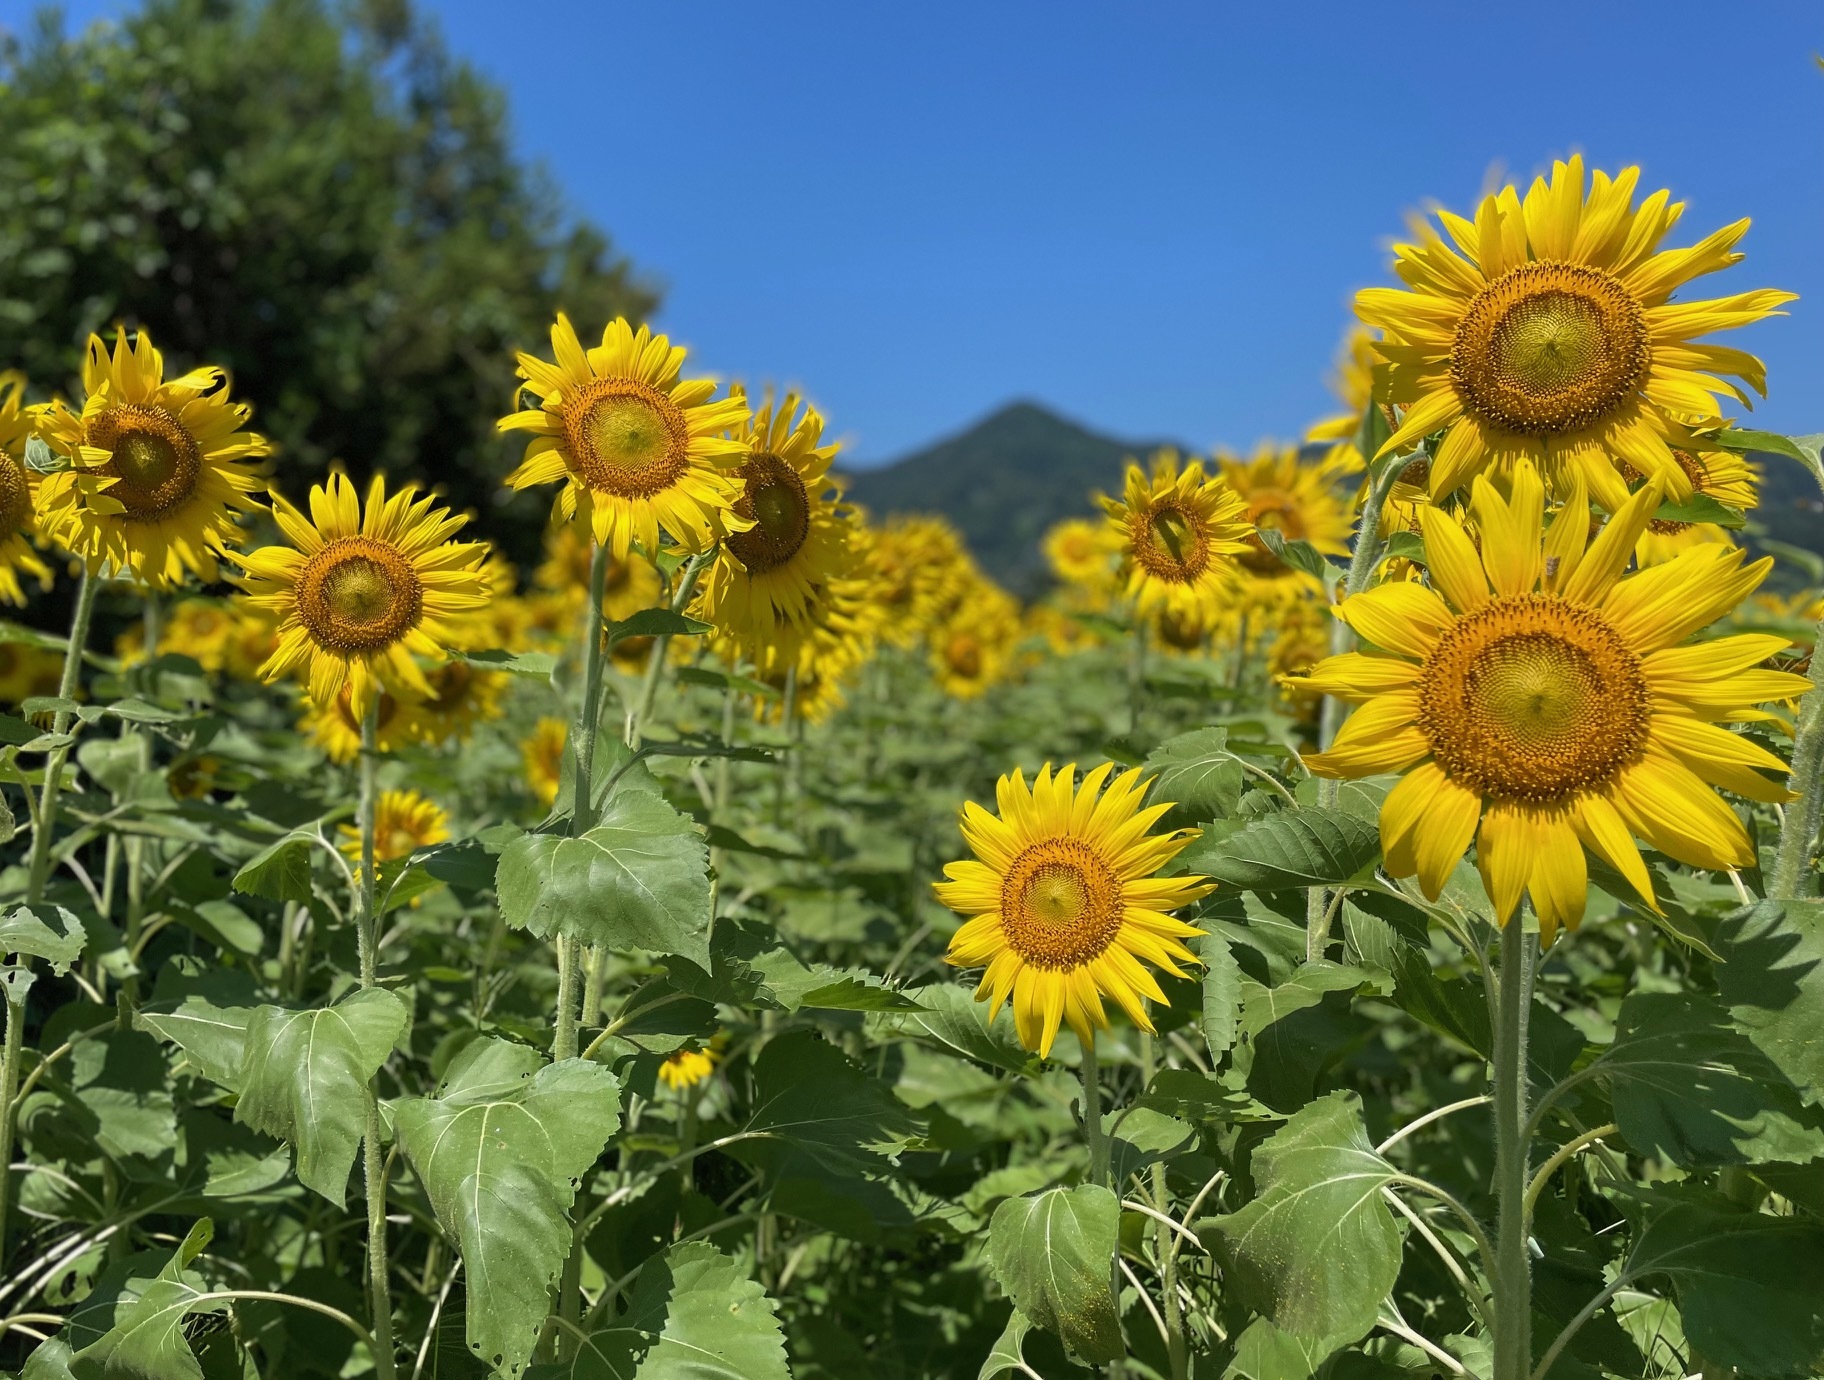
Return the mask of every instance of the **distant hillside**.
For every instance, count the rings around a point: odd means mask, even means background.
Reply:
[[[1047,582],[1039,542],[1046,528],[1061,518],[1093,514],[1092,491],[1117,492],[1123,476],[1122,459],[1129,455],[1144,457],[1164,441],[1130,442],[1097,435],[1032,403],[1018,402],[1001,409],[962,433],[886,465],[850,474],[849,496],[875,514],[930,512],[946,515],[960,528],[977,559],[991,575],[1022,596],[1036,594]]]

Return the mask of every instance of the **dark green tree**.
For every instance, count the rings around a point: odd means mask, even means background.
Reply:
[[[256,404],[256,426],[280,445],[273,478],[294,501],[338,459],[359,479],[376,469],[433,483],[521,561],[534,552],[549,493],[510,498],[499,486],[517,448],[496,438],[492,423],[513,401],[512,350],[540,347],[554,308],[563,306],[585,331],[617,313],[642,318],[658,301],[598,228],[566,217],[547,175],[513,156],[503,91],[447,51],[406,0],[150,0],[128,20],[70,36],[56,11],[40,12],[31,35],[6,39],[0,54],[0,365],[25,368],[38,396],[73,387],[83,338],[118,321],[148,327],[171,365],[217,362],[232,370],[236,391]]]

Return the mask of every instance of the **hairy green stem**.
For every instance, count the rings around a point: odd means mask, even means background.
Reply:
[[[1145,693],[1146,643],[1146,623],[1137,606],[1134,610],[1128,673],[1129,709],[1128,732],[1130,739],[1137,739],[1143,713]]]
[[[1767,879],[1767,897],[1776,900],[1794,899],[1811,893],[1811,859],[1824,818],[1824,658],[1824,623],[1820,623],[1809,670],[1812,686],[1800,701],[1788,786],[1798,798],[1786,805],[1773,865]]]
[[[1538,950],[1536,937],[1525,930],[1526,909],[1522,909],[1502,928],[1496,1009],[1493,1085],[1493,1104],[1496,1162],[1495,1185],[1498,1213],[1492,1278],[1494,1292],[1493,1380],[1528,1380],[1531,1370],[1531,1289],[1527,1197],[1529,1185],[1528,1124],[1528,1025]]]
[[[393,1380],[395,1367],[386,1220],[386,1176],[382,1150],[376,1074],[367,1084],[363,1151],[368,1230],[368,1282],[376,1380]],[[360,861],[355,900],[361,988],[373,988],[377,981],[376,850],[377,775],[379,695],[374,693],[362,715],[359,775],[358,822],[360,837]]]
[[[582,697],[572,737],[575,797],[571,831],[573,837],[585,832],[593,822],[593,770],[603,684],[603,599],[610,552],[608,547],[597,544],[592,556],[587,609],[581,634],[583,672]]]
[[[1081,1113],[1089,1160],[1089,1182],[1108,1187],[1109,1169],[1108,1149],[1102,1126],[1101,1093],[1098,1061],[1093,1037],[1083,1042],[1080,1066],[1082,1093]]]
[[[11,1159],[15,1127],[25,1016],[25,991],[29,981],[29,968],[20,975],[27,980],[16,983],[5,981],[4,970],[0,970],[0,989],[4,990],[5,1021],[3,1051],[0,1055],[0,1274],[6,1261],[7,1230],[11,1196]]]
[[[625,737],[628,747],[636,749],[641,745],[643,728],[654,707],[671,640],[669,635],[661,635],[654,640],[639,698],[628,720]],[[714,552],[703,552],[692,556],[681,571],[668,606],[672,613],[683,613],[693,594],[701,572]]]
[[[50,855],[62,771],[71,747],[67,743],[52,749],[48,756],[34,831],[28,873],[26,904],[33,907],[42,901],[50,870]],[[73,699],[80,685],[80,671],[99,583],[93,576],[85,572],[79,585],[60,682],[59,697],[67,701]],[[68,709],[57,709],[53,715],[52,734],[68,735],[73,717]]]
[[[1166,1165],[1161,1161],[1152,1166],[1150,1172],[1153,1206],[1161,1215],[1154,1219],[1154,1244],[1160,1281],[1162,1320],[1165,1332],[1171,1380],[1189,1380],[1189,1358],[1177,1289],[1176,1253],[1170,1219],[1164,1216],[1168,1198]],[[1155,1069],[1155,1041],[1151,1034],[1143,1032],[1140,1037],[1142,1087],[1151,1086]]]
[[[576,1057],[578,1048],[578,969],[583,945],[560,934],[555,941],[558,970],[558,990],[556,1002],[552,1058],[554,1062]]]
[[[151,840],[134,834],[125,841],[127,905],[125,931],[125,948],[136,959],[123,979],[118,1020],[122,1029],[128,1028],[139,999],[138,957],[144,917],[146,856]],[[158,679],[153,668],[162,631],[162,605],[157,591],[147,589],[144,593],[143,622],[143,641],[147,662],[144,683],[146,697],[156,703]],[[153,762],[153,738],[150,726],[142,724],[134,731],[137,772],[142,776],[151,770]]]

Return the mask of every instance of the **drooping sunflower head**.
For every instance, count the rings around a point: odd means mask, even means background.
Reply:
[[[1258,531],[1275,531],[1286,541],[1306,541],[1324,555],[1347,557],[1352,526],[1348,501],[1336,486],[1340,472],[1329,457],[1310,463],[1302,462],[1297,448],[1268,445],[1262,445],[1248,461],[1218,452],[1217,473],[1244,502],[1246,523],[1254,528],[1237,560],[1249,579],[1288,587],[1317,585],[1313,578],[1288,566],[1261,541]]]
[[[749,527],[729,534],[702,583],[701,615],[747,641],[764,641],[785,623],[801,621],[817,586],[852,571],[855,561],[850,539],[856,523],[853,510],[839,501],[839,491],[828,477],[838,446],[820,444],[824,419],[791,393],[776,403],[769,393],[757,412],[733,432],[746,450],[735,472],[741,487],[733,510]]]
[[[86,398],[79,413],[60,401],[44,410],[41,426],[46,442],[69,458],[70,467],[45,477],[40,494],[43,530],[93,569],[127,573],[155,587],[169,587],[193,573],[208,582],[217,578],[217,557],[242,538],[237,516],[261,506],[256,496],[266,486],[249,462],[272,451],[264,437],[244,429],[252,409],[231,401],[227,373],[208,365],[167,381],[162,357],[143,328],[129,344],[127,330],[118,327],[111,354],[98,336],[90,335],[83,373]]]
[[[0,372],[0,601],[22,607],[27,598],[19,576],[23,573],[37,581],[41,589],[49,589],[52,573],[32,548],[39,529],[39,478],[23,464],[26,442],[36,425],[32,413],[22,405],[26,379],[16,371]]]
[[[1405,413],[1381,453],[1401,453],[1432,433],[1443,432],[1430,473],[1432,496],[1446,495],[1491,466],[1508,473],[1521,458],[1539,467],[1553,493],[1568,493],[1571,475],[1581,476],[1587,492],[1613,511],[1627,498],[1617,461],[1627,461],[1680,502],[1692,491],[1672,452],[1688,443],[1688,423],[1716,419],[1721,393],[1750,406],[1749,389],[1765,393],[1764,366],[1753,356],[1697,338],[1773,315],[1793,294],[1765,289],[1712,300],[1671,302],[1672,293],[1692,280],[1735,263],[1749,220],[1736,221],[1686,249],[1658,249],[1685,209],[1663,190],[1634,205],[1640,169],[1594,173],[1586,190],[1582,159],[1555,163],[1550,183],[1537,178],[1523,200],[1513,185],[1484,199],[1473,221],[1440,211],[1445,237],[1427,228],[1419,243],[1396,245],[1396,269],[1407,289],[1373,288],[1357,294],[1357,314],[1386,333],[1376,350],[1389,366],[1388,398]]]
[[[278,646],[260,671],[267,682],[292,674],[304,676],[313,702],[330,707],[347,684],[355,714],[360,715],[382,687],[427,698],[434,693],[413,655],[440,662],[449,646],[461,644],[461,620],[486,606],[485,544],[450,540],[466,521],[408,487],[388,497],[383,476],[374,477],[363,508],[348,477],[338,472],[311,491],[309,517],[275,495],[273,517],[294,546],[269,546],[237,557],[250,605],[278,616]]]
[[[1758,505],[1760,477],[1753,463],[1737,452],[1695,448],[1674,450],[1674,459],[1689,481],[1694,495],[1702,495],[1741,512]],[[1658,564],[1697,544],[1732,542],[1728,529],[1715,522],[1691,522],[1655,517],[1650,520],[1635,553],[1641,567]],[[1625,479],[1639,478],[1631,466],[1622,467]]]
[[[1106,521],[1067,517],[1047,530],[1042,540],[1042,550],[1053,575],[1061,582],[1087,593],[1096,594],[1114,589],[1123,534],[1121,529]]]
[[[744,397],[714,399],[714,380],[680,378],[686,351],[642,325],[636,330],[623,318],[608,323],[600,344],[585,351],[567,317],[560,313],[550,333],[555,363],[521,352],[518,372],[537,405],[499,419],[498,429],[532,434],[522,463],[505,481],[515,489],[564,480],[555,508],[562,520],[582,519],[598,542],[623,559],[636,542],[651,556],[658,551],[662,532],[694,552],[704,550],[722,533],[743,530],[749,523],[732,510],[739,488],[728,468],[742,457],[744,446],[726,434],[744,422],[749,412]]]
[[[1648,481],[1591,540],[1588,503],[1576,492],[1545,530],[1543,482],[1530,464],[1521,463],[1507,499],[1485,478],[1475,480],[1470,508],[1480,548],[1453,514],[1432,507],[1422,514],[1427,557],[1435,587],[1392,581],[1347,599],[1335,611],[1372,649],[1329,658],[1292,685],[1360,703],[1328,751],[1305,759],[1314,772],[1335,777],[1402,773],[1381,811],[1386,866],[1396,875],[1415,875],[1433,899],[1471,843],[1499,921],[1508,922],[1524,893],[1530,896],[1546,938],[1581,921],[1587,887],[1585,847],[1630,881],[1646,904],[1656,904],[1634,837],[1692,867],[1720,870],[1752,865],[1755,853],[1740,820],[1712,787],[1761,801],[1785,800],[1784,762],[1718,722],[1753,716],[1750,706],[1796,693],[1804,678],[1760,666],[1787,639],[1751,633],[1680,645],[1743,600],[1766,576],[1771,560],[1746,564],[1739,548],[1706,543],[1624,579],[1629,557],[1661,499],[1657,481]]]
[[[1123,499],[1102,498],[1106,513],[1122,531],[1128,593],[1143,613],[1163,603],[1190,610],[1232,593],[1237,557],[1248,553],[1252,528],[1245,518],[1246,504],[1222,478],[1207,478],[1200,460],[1180,467],[1175,454],[1162,453],[1155,457],[1151,478],[1135,462],[1128,465]]]
[[[415,790],[383,790],[375,802],[375,861],[377,865],[408,857],[416,850],[449,841],[448,816],[443,809]],[[355,825],[339,825],[340,850],[358,863],[361,853],[360,831]]]
[[[560,787],[562,768],[568,737],[568,726],[564,720],[550,715],[539,719],[521,747],[525,779],[540,804],[548,808],[554,803]]]
[[[1145,963],[1179,976],[1197,960],[1182,941],[1202,932],[1170,914],[1214,889],[1203,877],[1158,875],[1199,831],[1148,832],[1173,806],[1168,801],[1141,808],[1148,785],[1136,768],[1112,780],[1111,764],[1091,769],[1078,788],[1074,764],[1055,772],[1047,765],[1029,787],[1019,770],[997,781],[997,814],[969,801],[962,807],[961,829],[975,859],[950,863],[935,890],[940,901],[967,918],[950,941],[946,961],[960,967],[985,967],[975,998],[991,1003],[990,1017],[1011,997],[1018,1036],[1026,1047],[1047,1056],[1062,1021],[1087,1045],[1107,1022],[1102,998],[1111,997],[1143,1031],[1154,1029],[1144,1003],[1167,1001]]]

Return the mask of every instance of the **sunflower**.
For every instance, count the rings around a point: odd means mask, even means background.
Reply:
[[[984,580],[964,601],[952,617],[932,631],[929,638],[931,667],[942,690],[959,699],[974,699],[1008,675],[1012,669],[1013,657],[1021,632],[1018,604],[1012,597]]]
[[[240,578],[251,606],[278,615],[279,645],[259,671],[269,683],[287,674],[304,673],[311,699],[320,706],[333,705],[345,684],[351,688],[351,708],[359,716],[383,686],[429,698],[434,691],[412,658],[414,653],[437,661],[458,638],[460,619],[486,606],[488,593],[481,570],[486,544],[448,540],[467,520],[418,497],[410,485],[388,499],[383,476],[373,478],[363,511],[351,481],[339,472],[310,492],[310,518],[275,494],[274,518],[296,547],[269,546],[234,558],[247,572]]]
[[[672,1091],[684,1091],[701,1083],[710,1077],[721,1057],[718,1039],[709,1045],[698,1049],[680,1049],[666,1058],[659,1067],[658,1076]]]
[[[564,521],[583,520],[597,542],[624,559],[636,541],[649,554],[658,552],[661,530],[692,551],[703,551],[721,534],[745,529],[750,524],[732,511],[740,486],[724,467],[744,455],[743,443],[724,434],[743,424],[749,412],[744,397],[713,400],[714,380],[679,378],[686,351],[643,325],[636,330],[623,318],[605,327],[600,345],[585,352],[568,318],[560,312],[550,334],[556,364],[520,352],[518,372],[541,405],[499,419],[499,430],[533,432],[522,463],[505,481],[514,489],[565,480],[554,510]]]
[[[39,478],[23,465],[24,446],[34,427],[33,415],[21,406],[26,379],[16,371],[0,372],[0,600],[21,607],[27,599],[20,577],[21,572],[35,579],[42,590],[51,587],[51,571],[34,551],[32,543],[38,528]]]
[[[0,704],[18,706],[27,699],[38,697],[55,697],[60,690],[63,658],[54,652],[25,643],[0,641]]]
[[[881,613],[883,638],[895,647],[911,648],[954,609],[972,583],[973,564],[956,529],[941,516],[897,516],[878,529],[868,529],[861,541],[864,563],[874,578],[869,600]]]
[[[1123,534],[1128,593],[1143,614],[1163,604],[1190,613],[1212,602],[1222,604],[1232,595],[1236,556],[1247,554],[1252,530],[1244,518],[1245,504],[1221,478],[1206,478],[1201,461],[1193,460],[1181,469],[1175,452],[1161,451],[1155,457],[1151,479],[1133,462],[1127,467],[1124,499],[1102,498],[1101,503]]]
[[[444,810],[418,792],[410,790],[384,790],[375,801],[375,865],[408,857],[417,850],[450,840],[448,817]],[[359,864],[361,854],[361,839],[359,827],[343,823],[339,828],[341,852]]]
[[[431,691],[412,706],[413,731],[421,741],[434,744],[451,740],[466,741],[477,724],[501,717],[508,678],[506,673],[481,669],[454,658],[424,672]]]
[[[346,764],[356,761],[361,749],[361,720],[351,708],[351,688],[345,684],[331,706],[319,707],[306,695],[299,698],[304,714],[298,725],[310,743],[335,763]],[[416,702],[410,698],[381,690],[376,717],[376,749],[383,753],[392,753],[424,736],[417,721]]]
[[[1315,463],[1302,463],[1297,447],[1261,446],[1250,460],[1218,453],[1216,457],[1217,474],[1245,502],[1245,522],[1255,529],[1276,531],[1287,541],[1304,540],[1325,556],[1348,557],[1352,525],[1348,501],[1336,489],[1337,471],[1329,457]],[[1237,562],[1246,573],[1249,595],[1297,593],[1301,586],[1322,591],[1316,579],[1292,568],[1267,548],[1258,535],[1249,535]]]
[[[1693,492],[1703,495],[1743,512],[1759,504],[1759,476],[1754,467],[1743,455],[1728,451],[1688,450],[1674,450],[1674,458],[1690,482]],[[1729,530],[1714,523],[1693,523],[1653,518],[1636,549],[1636,558],[1642,567],[1662,563],[1694,545],[1710,542],[1730,543]]]
[[[594,548],[585,525],[572,522],[551,525],[546,535],[544,560],[536,570],[535,583],[555,599],[554,607],[570,611],[565,621],[573,624],[587,601]],[[657,606],[661,597],[661,579],[652,561],[638,554],[618,557],[611,552],[605,569],[603,610],[606,620],[621,621],[640,611]],[[564,628],[564,635],[571,635],[574,629]]]
[[[530,735],[521,744],[525,780],[541,805],[549,807],[554,803],[560,786],[561,774],[568,738],[568,724],[560,718],[545,716],[536,722]]]
[[[1512,185],[1483,201],[1473,222],[1444,211],[1438,215],[1455,248],[1427,227],[1419,244],[1396,245],[1396,271],[1411,290],[1373,288],[1357,294],[1357,315],[1386,332],[1376,351],[1389,365],[1388,397],[1405,415],[1380,453],[1399,453],[1442,430],[1429,477],[1432,496],[1446,495],[1491,465],[1505,474],[1523,457],[1539,468],[1555,492],[1567,492],[1572,474],[1582,477],[1587,493],[1613,512],[1628,498],[1617,460],[1659,480],[1665,493],[1682,502],[1692,489],[1673,452],[1688,441],[1688,423],[1718,417],[1716,394],[1727,393],[1749,406],[1748,387],[1765,395],[1764,365],[1752,354],[1696,341],[1696,336],[1760,321],[1794,296],[1764,289],[1713,300],[1670,302],[1680,286],[1741,259],[1734,249],[1750,225],[1744,218],[1687,249],[1655,251],[1685,209],[1662,190],[1633,206],[1640,169],[1628,167],[1613,179],[1597,170],[1586,193],[1582,159],[1555,163],[1550,184],[1537,178],[1523,200]]]
[[[742,487],[733,509],[750,527],[730,534],[704,577],[701,601],[703,617],[750,643],[767,640],[782,623],[800,620],[816,586],[852,568],[850,534],[854,525],[853,510],[839,501],[839,492],[827,474],[839,447],[819,444],[824,422],[818,412],[789,393],[775,406],[770,394],[758,411],[732,433],[746,451],[737,471]]]
[[[217,579],[217,557],[242,538],[237,515],[257,509],[264,482],[246,462],[272,451],[264,437],[243,430],[252,409],[229,400],[228,378],[222,369],[207,365],[167,382],[162,355],[142,328],[130,346],[125,328],[118,328],[112,355],[98,336],[90,335],[83,373],[86,399],[79,413],[57,400],[42,413],[41,435],[71,460],[71,467],[45,477],[40,489],[42,527],[52,538],[85,561],[90,570],[128,571],[155,588],[176,585],[191,571],[207,582]]]
[[[220,600],[192,598],[179,601],[170,611],[159,631],[158,651],[187,657],[197,662],[205,672],[216,673],[223,669],[229,653],[229,644],[237,629],[238,619],[233,607]],[[137,661],[145,655],[143,629],[133,625],[116,640],[116,653],[124,662]]]
[[[1586,903],[1586,847],[1629,881],[1647,905],[1655,905],[1650,879],[1632,837],[1691,867],[1718,870],[1753,866],[1755,852],[1741,821],[1711,786],[1757,801],[1785,801],[1784,762],[1717,723],[1748,717],[1751,705],[1801,691],[1803,677],[1755,668],[1787,639],[1751,633],[1686,646],[1678,644],[1733,608],[1764,579],[1772,560],[1744,564],[1741,549],[1707,543],[1626,579],[1620,576],[1660,497],[1656,480],[1642,486],[1591,541],[1587,502],[1576,489],[1548,531],[1543,531],[1544,487],[1530,461],[1516,463],[1508,500],[1483,476],[1474,480],[1470,512],[1481,538],[1479,551],[1455,516],[1432,507],[1422,517],[1434,590],[1408,582],[1386,583],[1345,600],[1336,613],[1376,650],[1329,657],[1290,686],[1359,703],[1328,751],[1305,759],[1312,771],[1332,778],[1402,773],[1380,812],[1386,867],[1394,876],[1414,876],[1434,900],[1473,838],[1485,887],[1503,924],[1529,892],[1547,943],[1560,925],[1578,926]]]
[[[1313,425],[1306,434],[1306,441],[1329,445],[1323,460],[1337,474],[1357,473],[1365,467],[1358,442],[1364,412],[1375,393],[1375,373],[1377,366],[1374,334],[1358,325],[1349,332],[1331,382],[1332,392],[1346,409]]]
[[[969,801],[961,809],[961,830],[976,859],[946,864],[946,881],[934,884],[938,900],[969,919],[953,935],[945,959],[958,967],[986,966],[975,997],[990,1002],[990,1020],[1011,994],[1017,1033],[1023,1045],[1047,1057],[1062,1019],[1088,1045],[1097,1028],[1108,1028],[1101,997],[1110,996],[1142,1030],[1153,1031],[1144,1000],[1167,1001],[1142,959],[1182,978],[1180,963],[1198,962],[1181,941],[1202,932],[1168,914],[1211,892],[1215,884],[1195,875],[1157,875],[1200,831],[1192,829],[1150,835],[1149,828],[1174,807],[1168,801],[1140,808],[1148,784],[1134,768],[1111,782],[1112,764],[1091,769],[1077,789],[1075,766],[1041,769],[1029,790],[1019,770],[997,782],[998,816]]]
[[[1053,525],[1042,538],[1042,551],[1053,574],[1060,582],[1094,593],[1109,590],[1115,586],[1119,555],[1122,545],[1122,531],[1107,522],[1078,518],[1067,518]]]
[[[210,754],[192,754],[179,759],[171,765],[166,774],[166,783],[169,794],[176,800],[206,800],[215,789],[224,764],[221,759]]]
[[[222,669],[229,675],[240,680],[257,680],[262,666],[278,648],[277,618],[266,610],[251,608],[242,600],[234,609],[235,615],[233,626],[222,643]]]
[[[1028,606],[1022,613],[1022,639],[1028,643],[1041,643],[1054,656],[1067,656],[1100,644],[1101,639],[1097,632],[1083,622],[1073,610],[1051,602],[1043,602]],[[1043,659],[1042,654],[1031,659],[1036,662]]]

